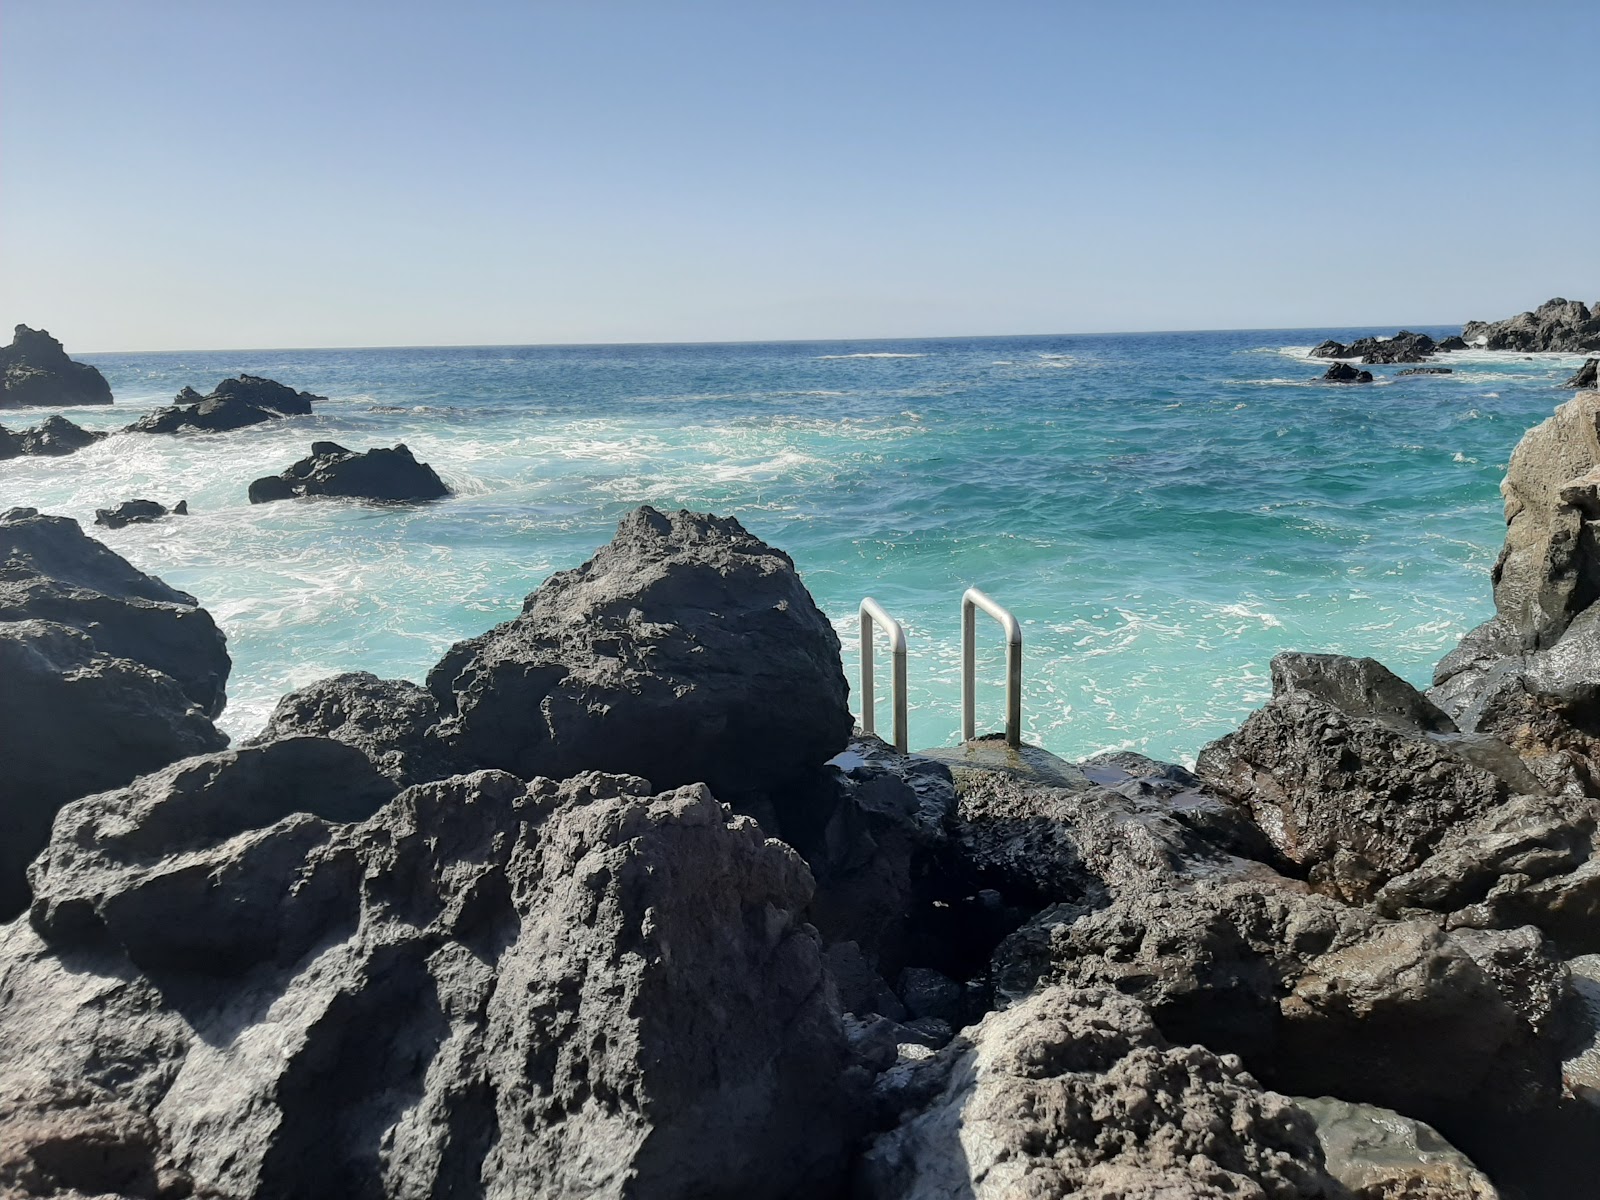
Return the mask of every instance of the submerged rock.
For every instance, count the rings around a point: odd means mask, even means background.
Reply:
[[[112,529],[119,529],[131,524],[152,523],[169,515],[188,515],[187,501],[178,501],[171,510],[160,503],[145,499],[133,499],[124,502],[111,509],[97,509],[95,524]]]
[[[1544,303],[1536,309],[1499,322],[1468,321],[1461,334],[1466,341],[1492,350],[1576,352],[1600,350],[1600,313],[1578,302],[1557,297]]]
[[[172,433],[188,430],[217,432],[231,430],[290,416],[310,415],[313,402],[325,402],[327,398],[294,389],[267,378],[242,374],[236,379],[224,379],[205,397],[187,386],[176,396],[174,404],[155,410],[127,428],[129,432]]]
[[[104,377],[94,366],[74,362],[68,357],[61,343],[46,332],[20,324],[15,327],[13,340],[8,346],[0,347],[0,408],[32,406],[70,406],[112,403],[112,393]]]
[[[304,496],[335,496],[386,502],[412,502],[432,500],[452,494],[430,465],[418,462],[403,443],[391,449],[375,448],[358,454],[330,441],[313,442],[310,456],[291,465],[281,475],[259,478],[249,485],[249,500],[253,504]]]
[[[23,456],[64,456],[107,437],[107,433],[87,431],[57,414],[45,419],[38,427],[11,433],[0,426],[0,460]]]

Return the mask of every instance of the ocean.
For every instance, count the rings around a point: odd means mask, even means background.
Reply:
[[[1441,354],[1452,376],[1386,377],[1376,385],[1323,385],[1310,346],[1392,328],[855,342],[81,354],[111,381],[115,406],[60,410],[87,428],[118,429],[190,385],[206,393],[223,377],[247,371],[329,397],[312,417],[203,436],[117,435],[65,459],[20,459],[0,464],[0,509],[22,504],[71,517],[133,563],[196,595],[226,631],[234,664],[222,727],[237,739],[257,731],[282,693],[330,674],[357,669],[420,681],[449,644],[511,617],[545,576],[586,560],[635,504],[729,514],[790,555],[839,632],[853,692],[857,682],[857,603],[872,594],[907,628],[912,748],[954,744],[959,732],[959,598],[975,585],[1012,610],[1024,630],[1024,736],[1072,760],[1114,748],[1185,762],[1269,696],[1268,660],[1285,648],[1375,656],[1419,686],[1458,637],[1492,612],[1489,574],[1503,534],[1498,485],[1518,437],[1572,394],[1559,388],[1581,355]],[[358,449],[404,442],[456,490],[453,499],[409,509],[324,500],[248,505],[246,484],[307,454],[314,438]],[[997,625],[979,625],[979,730],[1001,727],[1003,648]],[[115,532],[93,527],[94,509],[135,497],[188,502],[192,515]],[[47,414],[35,409],[0,418],[15,429]],[[881,730],[888,726],[886,681],[879,684]]]

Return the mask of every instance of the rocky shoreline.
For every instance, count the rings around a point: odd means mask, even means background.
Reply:
[[[1076,764],[984,743],[907,756],[854,729],[838,639],[787,556],[727,517],[637,508],[589,562],[546,579],[512,620],[449,649],[422,685],[350,673],[290,693],[251,742],[231,749],[215,727],[231,666],[222,633],[198,601],[137,570],[65,519],[18,508],[0,517],[0,829],[0,1192],[32,1197],[529,1196],[970,1198],[1006,1196],[1532,1199],[1580,1194],[1600,1170],[1600,1049],[1591,958],[1600,951],[1600,392],[1581,392],[1520,441],[1505,481],[1507,542],[1493,573],[1496,616],[1445,658],[1425,695],[1372,660],[1299,652],[1272,661],[1273,699],[1186,769],[1123,753]],[[287,486],[365,457],[322,442]]]

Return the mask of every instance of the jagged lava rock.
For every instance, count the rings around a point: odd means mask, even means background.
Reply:
[[[1321,378],[1325,382],[1351,383],[1369,383],[1375,381],[1371,371],[1359,370],[1350,364],[1340,362],[1330,366]]]
[[[1600,359],[1590,357],[1562,386],[1568,388],[1593,390],[1600,385]]]
[[[35,509],[21,508],[0,514],[0,621],[39,619],[67,624],[88,634],[101,652],[145,664],[174,678],[208,717],[220,715],[225,702],[225,685],[231,667],[224,636],[195,598],[143,573],[85,533],[74,519],[41,515]]]
[[[295,741],[181,765],[119,794],[84,799],[63,814],[53,846],[37,865],[34,919],[0,932],[0,1089],[59,1094],[66,1114],[86,1083],[156,1124],[160,1158],[226,1196],[330,1198],[356,1196],[798,1197],[827,1194],[840,1177],[853,1108],[841,1022],[813,932],[800,919],[812,884],[803,861],[696,785],[652,796],[642,780],[590,773],[558,785],[489,771],[410,788],[356,825],[295,813],[264,767]],[[259,755],[247,810],[208,795],[250,754]],[[210,897],[186,922],[156,918],[203,895]],[[354,748],[321,740],[372,772]]]
[[[224,379],[205,397],[187,385],[176,397],[174,404],[155,410],[128,427],[128,432],[173,433],[188,429],[213,432],[227,431],[292,416],[310,415],[313,402],[325,402],[327,398],[302,391],[263,377],[242,374],[237,378]]]
[[[375,448],[358,454],[330,441],[313,442],[310,456],[296,462],[279,475],[257,479],[249,486],[249,500],[253,504],[304,496],[334,496],[386,502],[412,502],[432,500],[452,494],[429,464],[418,462],[403,443],[391,449]]]
[[[895,1069],[897,1089],[914,1101],[898,1126],[870,1143],[858,1172],[857,1195],[875,1200],[1001,1200],[1071,1196],[1187,1200],[1250,1196],[1278,1200],[1339,1196],[1338,1186],[1325,1172],[1311,1119],[1282,1096],[1263,1091],[1236,1061],[1197,1046],[1171,1047],[1137,1003],[1111,992],[1056,987],[1042,990],[1006,1010],[991,1013],[936,1056]]]
[[[431,731],[439,718],[436,701],[426,689],[407,681],[381,679],[370,673],[356,671],[321,680],[282,697],[262,730],[250,743],[260,745],[292,737],[326,736],[361,749],[385,774],[404,787],[452,774]]]
[[[61,457],[104,439],[109,434],[89,431],[58,415],[54,415],[45,419],[38,427],[12,432],[0,427],[0,460],[23,456]]]
[[[72,362],[61,343],[46,332],[20,324],[15,327],[13,340],[7,347],[0,347],[0,408],[49,405],[68,406],[113,403],[110,387],[99,371],[91,365]]]
[[[1470,321],[1463,327],[1462,336],[1468,343],[1479,344],[1490,350],[1580,352],[1600,349],[1600,314],[1581,303],[1557,297],[1544,303],[1536,309],[1499,322]]]
[[[457,761],[535,776],[565,777],[587,768],[639,774],[661,787],[703,781],[734,805],[767,801],[815,781],[827,761],[846,746],[852,727],[837,635],[804,587],[789,556],[749,534],[736,520],[682,511],[667,515],[645,505],[624,517],[613,540],[580,568],[556,573],[527,598],[519,617],[451,649],[428,676],[428,686],[441,707],[440,740]]]
[[[132,524],[152,523],[170,515],[188,515],[187,501],[178,501],[171,510],[158,502],[145,499],[130,499],[110,509],[97,509],[95,524],[112,529],[120,529]]]

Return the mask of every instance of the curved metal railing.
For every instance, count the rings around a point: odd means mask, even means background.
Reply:
[[[874,624],[880,625],[888,636],[892,660],[891,699],[893,715],[893,743],[897,752],[904,754],[908,748],[907,670],[907,643],[903,625],[888,614],[876,600],[869,596],[862,600],[859,608],[861,672],[861,726],[866,733],[875,733],[875,698],[873,664],[873,644]]]
[[[962,741],[971,741],[976,735],[975,706],[976,611],[980,607],[1000,623],[1004,631],[1008,648],[1005,687],[1005,741],[1013,748],[1021,747],[1022,635],[1019,623],[1009,611],[976,588],[968,588],[961,600],[962,669],[961,684]]]

